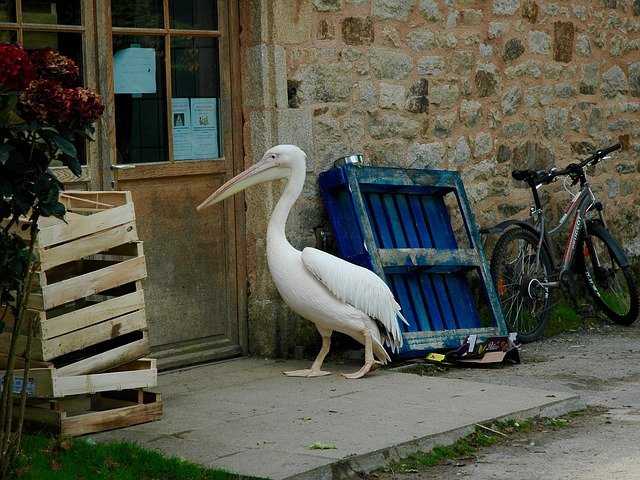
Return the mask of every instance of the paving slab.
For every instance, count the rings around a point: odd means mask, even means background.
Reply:
[[[98,441],[126,440],[211,467],[219,467],[242,474],[280,480],[285,478],[330,480],[370,471],[419,450],[431,449],[434,445],[450,443],[473,430],[475,424],[501,418],[524,418],[538,415],[555,416],[583,408],[580,398],[571,393],[540,390],[437,377],[429,377],[383,370],[361,380],[349,380],[336,375],[311,379],[284,377],[281,371],[306,367],[306,363],[243,358],[235,360],[168,372],[160,374],[158,390],[162,392],[165,409],[164,418],[160,421],[92,436]],[[308,448],[319,441],[336,447],[331,449],[319,450]],[[328,365],[340,371],[358,368]]]

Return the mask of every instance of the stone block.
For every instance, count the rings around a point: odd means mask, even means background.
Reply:
[[[437,85],[433,85],[430,89],[429,101],[433,104],[443,106],[450,106],[457,102],[460,96],[459,86],[452,84],[439,84]]]
[[[316,36],[317,40],[333,40],[335,37],[336,29],[335,25],[332,21],[325,19],[321,19],[318,24]]]
[[[311,2],[317,11],[324,12],[334,12],[342,10],[342,0],[311,0]],[[308,3],[306,2],[300,2],[303,3]]]
[[[451,150],[449,156],[449,160],[452,165],[458,166],[466,164],[471,160],[471,151],[466,137],[462,136],[457,139],[455,146]]]
[[[569,22],[554,22],[554,59],[559,62],[568,63],[572,60],[575,36],[575,28],[573,23]]]
[[[529,44],[529,50],[534,53],[545,55],[549,54],[551,50],[551,39],[549,35],[545,32],[541,31],[530,31],[528,36]]]
[[[433,132],[435,136],[441,138],[446,137],[450,135],[454,127],[456,118],[455,113],[449,113],[437,115],[435,119]]]
[[[473,100],[462,100],[459,111],[459,116],[461,121],[468,127],[472,127],[476,125],[481,115],[481,103],[477,101]]]
[[[369,45],[373,43],[374,39],[374,31],[372,19],[371,17],[347,17],[342,22],[342,35],[344,42],[348,45]]]
[[[509,40],[505,43],[503,57],[504,61],[511,61],[516,59],[520,57],[524,53],[525,49],[520,39],[514,38]]]
[[[462,25],[469,26],[477,26],[481,24],[483,19],[483,14],[482,10],[476,9],[463,9],[460,14],[460,21]]]
[[[555,162],[555,158],[551,150],[536,142],[528,141],[518,146],[513,150],[512,165],[515,169],[530,169],[534,170],[545,169],[553,166]]]
[[[602,92],[605,97],[609,98],[613,98],[619,95],[625,94],[628,90],[628,84],[626,76],[624,72],[620,67],[616,65],[605,72],[602,76]]]
[[[430,56],[418,60],[417,65],[417,71],[419,75],[428,75],[433,76],[441,74],[445,68],[445,63],[442,57],[436,56]]]
[[[579,90],[581,94],[587,95],[591,95],[595,94],[597,89],[599,85],[599,74],[598,72],[599,68],[597,63],[593,63],[591,64],[586,64],[582,66],[582,75],[581,80],[579,86]]]
[[[287,82],[285,56],[284,49],[278,46],[260,44],[246,49],[245,60],[245,70],[246,74],[243,83],[243,100],[246,107],[263,108],[275,105],[283,108],[288,106]]]
[[[497,84],[497,80],[494,73],[487,71],[483,70],[479,70],[475,76],[475,82],[477,93],[479,97],[487,97],[493,95],[496,91]]]
[[[493,147],[493,139],[491,134],[487,132],[481,132],[476,135],[474,142],[474,157],[479,158],[485,157],[491,154]]]
[[[422,78],[412,84],[407,95],[405,106],[406,110],[413,113],[424,113],[428,112],[428,107],[429,103],[428,96],[428,79]]]
[[[521,88],[518,86],[512,86],[507,89],[503,95],[501,103],[503,113],[506,115],[512,115],[516,113],[518,107],[522,101],[523,96]]]
[[[411,29],[406,37],[406,43],[411,49],[416,51],[429,50],[437,47],[437,40],[436,35],[433,31],[426,29]]]
[[[421,127],[421,123],[413,119],[396,113],[386,112],[377,112],[369,117],[368,129],[371,136],[376,139],[382,139],[395,138],[399,137],[409,139],[415,138],[418,134]]]
[[[385,79],[398,80],[406,78],[412,69],[412,62],[411,57],[401,52],[395,50],[382,48],[371,48],[369,52],[369,59],[372,71],[377,79]]]
[[[308,2],[300,2],[297,0],[282,0],[273,3],[274,35],[275,44],[290,44],[303,43],[311,38],[313,16],[312,13],[312,5]]]
[[[538,18],[539,12],[539,8],[537,4],[534,0],[524,0],[522,7],[522,17],[528,20],[532,24],[536,23]]]
[[[373,0],[373,15],[380,18],[400,20],[406,20],[416,0]]]
[[[590,57],[592,53],[591,44],[588,34],[579,34],[576,39],[576,53],[581,56],[586,57]]]
[[[307,153],[307,170],[313,170],[313,160],[312,155],[314,144],[314,140],[312,132],[312,113],[309,108],[293,109],[286,108],[276,110],[277,132],[277,144],[294,144],[298,146]]]
[[[443,15],[439,8],[438,3],[434,0],[419,0],[419,11],[426,20],[433,22],[437,22],[443,19]]]
[[[517,11],[520,6],[520,0],[493,0],[493,13],[496,15],[508,16],[513,15]]]
[[[407,159],[408,166],[416,168],[441,168],[445,167],[444,160],[446,149],[443,143],[437,142],[428,144],[414,143],[410,145],[408,150]]]
[[[300,83],[299,91],[303,102],[307,103],[320,102],[337,102],[347,100],[351,95],[353,84],[351,77],[351,72],[347,65],[340,63],[336,64],[316,64],[305,67],[299,75]]]
[[[379,88],[379,104],[381,108],[388,109],[399,109],[404,107],[406,95],[406,91],[405,87],[401,85],[391,84],[381,82]]]
[[[635,62],[630,64],[628,69],[629,75],[629,88],[630,86],[629,92],[632,96],[636,97],[640,97],[640,62]]]

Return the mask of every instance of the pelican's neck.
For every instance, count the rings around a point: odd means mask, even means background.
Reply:
[[[273,244],[284,243],[292,248],[286,238],[285,230],[286,226],[286,222],[293,205],[300,195],[304,186],[305,176],[305,172],[303,168],[297,169],[293,168],[287,182],[282,194],[278,201],[269,221],[267,232],[267,244]]]

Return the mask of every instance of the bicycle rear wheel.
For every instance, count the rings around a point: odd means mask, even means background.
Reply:
[[[491,260],[491,272],[501,304],[504,317],[510,332],[517,332],[519,340],[524,343],[534,341],[542,337],[548,320],[551,301],[551,294],[548,287],[544,287],[542,283],[549,282],[553,269],[551,260],[546,250],[542,248],[538,254],[539,237],[532,232],[522,228],[512,228],[503,233],[498,240],[494,249]]]
[[[582,248],[577,251],[583,255],[578,255],[577,260],[583,274],[587,288],[599,309],[604,313],[614,322],[621,325],[630,325],[637,319],[640,305],[638,290],[628,262],[621,247],[600,222],[594,222],[588,229],[588,239],[583,236],[582,241]]]

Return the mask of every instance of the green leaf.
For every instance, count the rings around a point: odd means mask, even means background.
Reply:
[[[315,442],[307,447],[310,449],[319,450],[324,450],[337,449],[336,445],[331,443],[317,442]]]
[[[54,135],[53,140],[64,155],[75,158],[77,157],[77,151],[75,145],[67,139],[60,135]]]
[[[0,165],[3,165],[8,161],[11,151],[15,150],[13,146],[8,144],[0,144]]]

